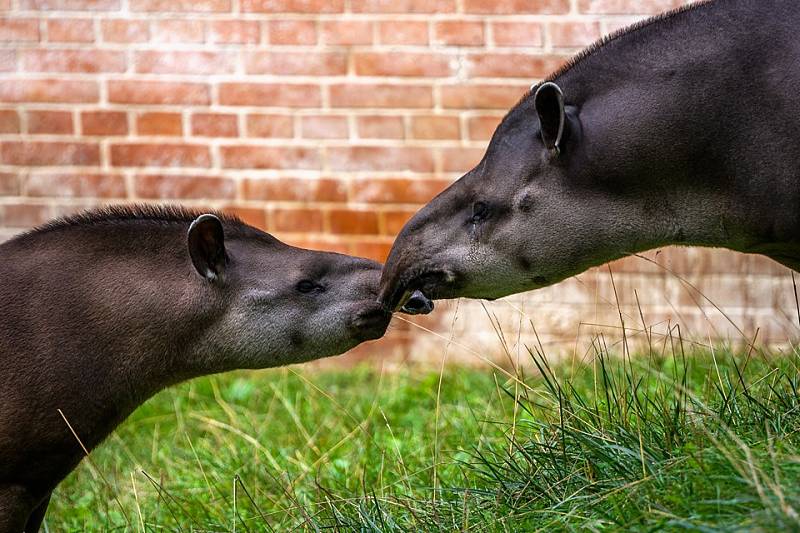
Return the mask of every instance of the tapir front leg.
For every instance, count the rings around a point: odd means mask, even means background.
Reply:
[[[25,527],[25,533],[38,533],[44,518],[50,499],[51,494],[48,494],[31,513]]]
[[[0,533],[20,533],[26,530],[26,526],[32,511],[36,505],[35,499],[31,495],[28,490],[21,486],[17,485],[0,485]]]

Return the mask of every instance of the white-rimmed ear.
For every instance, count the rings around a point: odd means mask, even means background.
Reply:
[[[188,231],[188,250],[194,266],[199,274],[211,282],[223,277],[227,259],[224,244],[224,233],[222,224],[218,217],[212,214],[203,214],[194,220],[191,224]]]
[[[534,104],[540,123],[541,136],[544,144],[547,149],[558,154],[560,149],[566,122],[564,96],[559,86],[552,82],[544,82],[537,90],[534,97]]]

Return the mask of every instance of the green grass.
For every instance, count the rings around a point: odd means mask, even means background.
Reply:
[[[680,344],[675,348],[628,358],[610,357],[600,347],[585,364],[565,363],[551,367],[535,352],[529,370],[506,372],[447,367],[440,373],[404,371],[385,374],[370,368],[315,373],[302,368],[225,375],[196,380],[164,392],[145,404],[98,449],[56,491],[46,518],[49,531],[118,530],[174,531],[357,530],[365,531],[678,530],[800,530],[800,355],[767,356],[754,351],[735,355],[723,350],[685,354]]]

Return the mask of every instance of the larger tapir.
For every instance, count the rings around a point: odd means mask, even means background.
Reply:
[[[381,264],[364,259],[294,248],[233,218],[170,208],[136,207],[107,209],[56,221],[1,245],[2,273],[0,288],[0,533],[37,532],[53,489],[85,455],[76,437],[90,450],[97,445],[143,401],[166,386],[197,376],[240,368],[266,368],[339,354],[364,341],[383,336],[391,317],[376,301]]]
[[[552,284],[591,267],[628,254],[670,244],[713,246],[766,255],[796,270],[800,267],[800,89],[800,3],[788,0],[715,0],[683,8],[630,27],[589,48],[522,98],[497,127],[481,163],[425,206],[403,227],[390,253],[381,282],[381,301],[394,309],[416,288],[434,298],[495,298]]]

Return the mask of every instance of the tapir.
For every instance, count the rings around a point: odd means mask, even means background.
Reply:
[[[235,369],[272,367],[340,354],[362,342],[383,336],[392,316],[376,301],[381,265],[371,260],[295,248],[228,215],[193,212],[179,208],[134,206],[106,208],[54,221],[0,245],[3,272],[0,288],[0,533],[38,532],[53,488],[78,464],[87,451],[95,447],[140,404],[164,387],[198,376]],[[417,312],[427,304],[417,301]]]
[[[587,49],[525,94],[498,125],[480,163],[418,211],[399,232],[383,271],[380,301],[393,310],[415,289],[434,299],[465,297],[491,299],[550,285],[608,260],[666,245],[697,245],[763,254],[796,271],[800,264],[800,3],[787,0],[716,0],[694,4],[642,22],[613,34]]]

